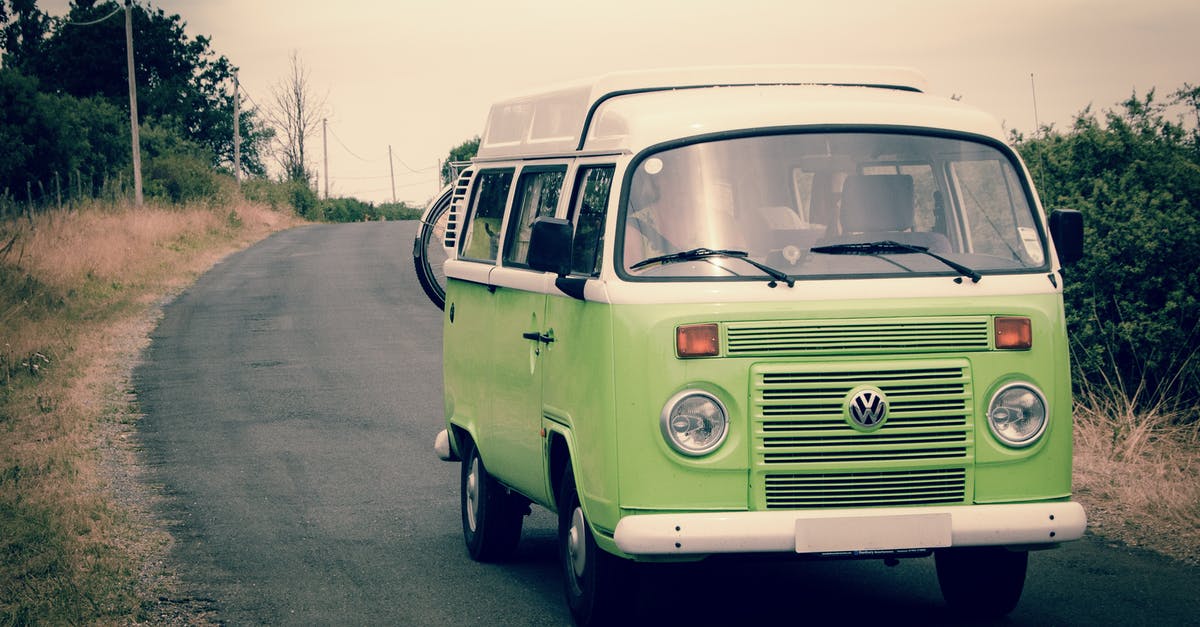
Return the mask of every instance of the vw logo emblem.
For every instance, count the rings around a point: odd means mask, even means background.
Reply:
[[[865,388],[852,392],[848,399],[846,408],[849,419],[854,426],[863,429],[872,429],[881,425],[886,418],[888,411],[888,404],[887,399],[883,392],[876,388]]]

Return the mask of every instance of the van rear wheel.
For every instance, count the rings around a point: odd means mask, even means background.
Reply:
[[[938,550],[934,556],[939,584],[945,601],[956,612],[964,616],[979,618],[997,618],[1007,615],[1016,607],[1022,593],[1027,569],[1028,551],[1010,551],[1002,547],[967,547]]]
[[[460,498],[464,539],[470,556],[474,561],[491,562],[504,560],[513,553],[519,541],[524,516],[529,509],[523,498],[510,493],[488,473],[476,447],[472,445],[462,464],[460,487]]]
[[[633,594],[632,574],[634,575],[633,563],[604,551],[597,546],[580,503],[572,471],[569,465],[564,471],[558,498],[558,537],[560,566],[564,577],[564,588],[567,604],[577,625],[601,625],[614,624],[625,603]]]

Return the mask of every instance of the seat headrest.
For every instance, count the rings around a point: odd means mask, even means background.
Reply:
[[[895,174],[891,175],[851,175],[846,178],[842,190],[840,222],[844,231],[851,232],[903,231],[913,228],[914,223],[914,195],[913,180],[910,175]]]

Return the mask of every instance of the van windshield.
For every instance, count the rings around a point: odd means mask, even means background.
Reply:
[[[960,274],[955,265],[980,274],[1048,269],[1046,248],[1033,211],[1028,189],[1009,155],[994,146],[963,138],[895,133],[836,132],[783,134],[705,141],[650,154],[635,164],[622,221],[624,236],[617,241],[624,276],[635,279],[696,278],[742,280],[764,276],[749,260],[800,278],[928,274]],[[745,252],[744,259],[736,255],[676,255],[697,249]]]

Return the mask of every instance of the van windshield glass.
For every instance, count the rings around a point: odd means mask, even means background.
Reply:
[[[618,241],[624,274],[633,278],[710,278],[714,280],[762,279],[762,272],[745,263],[709,256],[672,263],[640,263],[648,259],[698,249],[746,251],[746,258],[799,278],[959,273],[957,265],[981,274],[1048,269],[1046,250],[1021,175],[1007,155],[995,147],[966,139],[898,133],[797,133],[720,140],[691,144],[650,155],[635,164],[624,215],[624,237]],[[871,254],[825,254],[843,244],[899,243]]]

